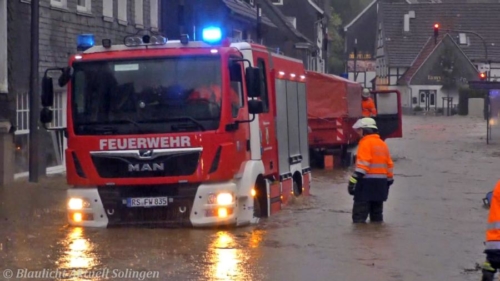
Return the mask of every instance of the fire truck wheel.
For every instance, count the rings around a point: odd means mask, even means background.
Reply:
[[[292,185],[293,190],[293,193],[295,197],[299,197],[300,196],[302,192],[301,191],[300,185],[299,185],[297,180],[295,178],[293,181],[293,187]]]
[[[262,217],[262,213],[260,205],[259,199],[256,195],[253,200],[254,202],[254,212],[253,216],[258,218]]]

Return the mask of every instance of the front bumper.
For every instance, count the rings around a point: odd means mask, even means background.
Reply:
[[[237,191],[236,184],[229,182],[224,183],[198,184],[182,184],[158,186],[108,186],[89,188],[73,188],[68,190],[67,194],[68,198],[80,198],[86,203],[81,210],[68,210],[68,221],[70,225],[75,226],[104,228],[104,227],[136,225],[181,226],[187,226],[200,227],[220,225],[236,225],[237,211]],[[127,207],[127,199],[132,197],[168,197],[169,205],[158,207]],[[233,193],[233,203],[225,205],[218,205],[213,200],[209,202],[209,198],[213,199],[219,192]]]

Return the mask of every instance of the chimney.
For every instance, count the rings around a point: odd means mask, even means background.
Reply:
[[[404,17],[404,32],[409,32],[410,30],[410,16],[409,14],[405,14]]]
[[[411,10],[413,11],[410,11],[406,14],[404,16],[404,32],[409,32],[410,30],[410,19],[415,18],[415,11]]]

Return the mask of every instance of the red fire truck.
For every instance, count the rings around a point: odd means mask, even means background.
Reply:
[[[311,181],[309,162],[305,70],[301,61],[270,52],[265,46],[245,42],[231,43],[221,39],[221,29],[211,27],[203,30],[203,41],[190,41],[188,36],[183,35],[180,40],[170,41],[161,36],[153,34],[127,36],[122,44],[117,45],[106,39],[102,41],[102,46],[95,46],[92,34],[79,36],[78,41],[81,52],[70,57],[69,67],[48,69],[42,81],[42,110],[40,116],[41,123],[46,124],[52,122],[53,82],[48,73],[60,71],[59,86],[67,86],[67,144],[66,157],[67,183],[74,186],[67,191],[69,225],[89,227],[104,227],[133,224],[177,224],[193,226],[244,225],[258,222],[259,218],[273,215],[294,196],[308,195]]]

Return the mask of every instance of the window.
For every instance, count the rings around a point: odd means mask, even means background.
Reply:
[[[118,19],[120,22],[121,20],[123,24],[126,24],[127,22],[127,0],[119,0],[118,3]]]
[[[157,29],[159,26],[158,17],[159,13],[158,4],[158,0],[150,0],[150,17],[151,27],[155,29]]]
[[[271,2],[275,5],[283,5],[283,0],[271,0]]]
[[[135,24],[138,25],[143,25],[143,0],[135,0],[134,14],[135,16]]]
[[[232,115],[235,119],[238,116],[239,110],[243,105],[243,77],[242,66],[240,62],[235,62],[230,64],[230,77],[231,89]]]
[[[77,3],[77,10],[80,12],[85,12],[90,13],[91,11],[91,0],[78,0]]]
[[[113,134],[139,134],[172,132],[181,130],[186,131],[198,131],[202,127],[207,130],[212,130],[218,128],[221,110],[221,66],[220,57],[193,56],[189,57],[176,57],[149,59],[135,59],[115,61],[105,61],[83,62],[74,63],[74,72],[72,84],[73,120],[76,134],[80,135]]]
[[[259,58],[257,62],[258,62],[258,66],[261,72],[261,80],[262,78],[261,90],[262,94],[261,99],[264,104],[264,113],[270,112],[269,111],[269,103],[268,98],[267,83],[266,68],[265,63],[263,59]]]
[[[233,39],[234,39],[238,41],[241,41],[243,38],[243,34],[241,30],[239,30],[233,29],[233,37],[232,35]]]
[[[103,0],[103,15],[104,17],[113,18],[113,0]]]
[[[50,2],[51,6],[61,8],[66,8],[67,6],[67,0],[50,0]]]

